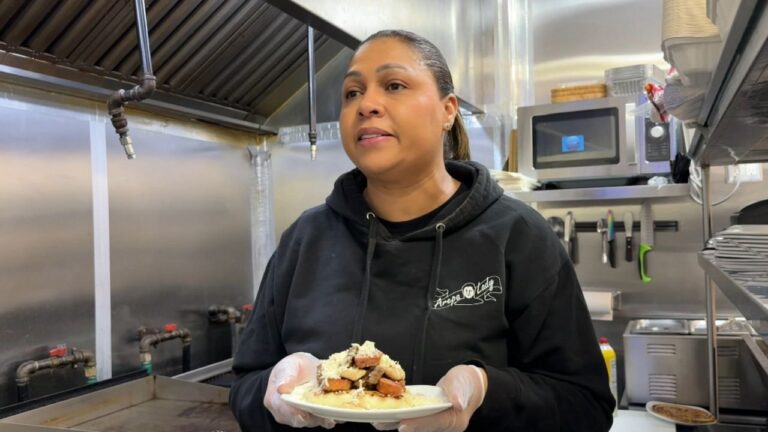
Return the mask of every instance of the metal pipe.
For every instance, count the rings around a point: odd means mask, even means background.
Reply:
[[[231,337],[231,351],[233,358],[239,344],[239,335],[238,326],[242,322],[245,315],[236,308],[232,306],[211,305],[208,310],[209,322],[222,323],[228,322],[230,327]]]
[[[137,24],[137,34],[142,64],[142,73],[140,84],[127,91],[123,89],[115,91],[109,98],[107,104],[112,123],[119,136],[128,159],[135,159],[135,154],[130,136],[124,108],[125,103],[133,101],[140,101],[151,97],[156,87],[156,79],[152,72],[151,55],[150,51],[146,11],[144,0],[135,0],[135,12]]]
[[[148,31],[148,23],[146,15],[146,10],[144,0],[134,0],[135,12],[137,23],[137,36],[139,44],[142,66],[143,75],[153,75],[153,70],[152,66],[150,49]]]
[[[191,370],[191,343],[183,343],[182,348],[182,372],[187,372]]]
[[[237,322],[231,322],[229,328],[230,326],[231,340],[231,354],[234,359],[235,355],[239,346],[239,330],[240,324]]]
[[[95,356],[91,351],[83,350],[72,350],[69,354],[58,356],[54,356],[41,360],[32,360],[24,362],[16,368],[16,379],[18,402],[21,402],[29,398],[29,383],[32,375],[42,370],[62,368],[71,366],[84,365],[84,373],[87,379],[87,384],[92,384],[96,382],[96,363]]]
[[[317,150],[316,142],[317,140],[316,99],[315,55],[314,48],[314,30],[312,26],[307,26],[307,38],[308,60],[308,82],[309,104],[309,136],[311,160],[316,160]]]
[[[240,321],[242,314],[238,309],[233,306],[211,305],[208,310],[209,321],[219,323],[230,322],[236,322]]]
[[[716,304],[716,291],[708,274],[705,272],[706,323],[707,333],[708,377],[708,392],[710,412],[717,418],[719,418],[719,391],[717,359],[718,359],[717,351]],[[702,218],[703,226],[704,248],[708,247],[708,243],[713,234],[712,221],[712,215],[710,175],[710,167],[706,165],[702,167]]]
[[[17,384],[17,402],[21,402],[25,401],[29,399],[29,391],[28,384]]]
[[[140,343],[140,359],[142,366],[150,376],[153,372],[151,349],[156,347],[159,344],[170,340],[181,339],[182,343],[182,368],[187,367],[191,364],[191,334],[189,330],[183,328],[181,329],[167,330],[161,333],[153,333],[147,334],[146,330],[140,329],[141,338]]]

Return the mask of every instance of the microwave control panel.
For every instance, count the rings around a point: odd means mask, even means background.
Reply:
[[[669,123],[664,123],[658,124],[646,118],[645,121],[645,160],[649,162],[661,162],[671,160],[670,148],[671,148],[669,128]]]

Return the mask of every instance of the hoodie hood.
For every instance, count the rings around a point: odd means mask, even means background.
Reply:
[[[496,201],[503,195],[503,190],[493,179],[487,169],[481,164],[470,161],[455,161],[449,160],[445,162],[447,171],[452,177],[466,185],[470,190],[464,202],[452,213],[441,221],[445,226],[446,234],[458,229],[469,223]],[[332,192],[326,200],[326,204],[334,211],[349,221],[358,228],[361,236],[367,235],[369,228],[369,221],[367,215],[372,212],[363,196],[368,180],[358,168],[341,175],[336,181]],[[401,240],[418,239],[434,236],[433,225],[404,236]]]

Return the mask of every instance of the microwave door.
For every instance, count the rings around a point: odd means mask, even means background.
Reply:
[[[532,115],[526,125],[531,128],[522,135],[529,140],[531,170],[539,180],[547,181],[556,180],[575,180],[618,176],[627,171],[627,159],[632,159],[634,155],[634,124],[627,127],[626,118],[628,114],[624,103],[618,103],[607,99],[602,101],[585,101],[579,104],[581,109],[574,111],[558,111],[553,106],[553,111]],[[631,149],[630,157],[627,149]]]

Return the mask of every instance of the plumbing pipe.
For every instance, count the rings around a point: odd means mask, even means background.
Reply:
[[[23,402],[29,398],[29,382],[32,375],[42,370],[51,369],[63,368],[71,366],[75,367],[80,364],[84,365],[84,373],[87,379],[87,384],[92,384],[96,382],[96,363],[95,356],[91,351],[74,349],[67,353],[67,348],[62,346],[53,349],[49,351],[50,357],[42,360],[33,360],[27,361],[18,366],[16,373],[16,379],[18,402]]]
[[[309,136],[311,160],[316,160],[317,150],[316,142],[317,140],[316,99],[315,55],[314,48],[314,30],[312,26],[307,26],[307,38],[308,60],[308,82],[309,104]]]
[[[233,358],[239,344],[239,331],[238,326],[244,321],[245,315],[236,308],[232,306],[211,305],[208,310],[209,321],[215,323],[229,323],[231,336],[231,351]]]
[[[115,91],[109,98],[107,104],[112,123],[119,136],[128,159],[135,159],[135,154],[129,133],[128,124],[124,108],[125,103],[133,101],[140,101],[151,97],[156,87],[156,79],[153,75],[149,42],[148,29],[144,0],[135,0],[135,12],[137,24],[137,34],[142,64],[142,73],[140,79],[140,84],[127,91],[123,89]]]
[[[155,333],[148,333],[146,329],[139,330],[141,336],[140,345],[140,359],[142,366],[150,376],[153,374],[151,349],[163,342],[175,339],[181,339],[182,343],[182,371],[185,372],[189,371],[191,367],[191,332],[187,329],[177,329],[176,324],[168,324],[164,327],[163,332]]]

